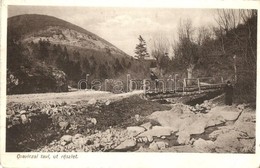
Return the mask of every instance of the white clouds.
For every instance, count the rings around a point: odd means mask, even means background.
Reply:
[[[160,24],[150,18],[146,17],[135,17],[127,15],[119,15],[115,17],[107,20],[101,23],[96,24],[94,23],[88,27],[90,31],[94,32],[105,39],[108,39],[112,43],[129,54],[133,56],[135,46],[138,41],[137,39],[139,35],[141,35],[145,38],[147,42],[150,40],[153,35],[158,34],[158,32],[164,33],[170,35],[170,33],[171,29],[175,27],[175,25],[172,26],[168,24]]]

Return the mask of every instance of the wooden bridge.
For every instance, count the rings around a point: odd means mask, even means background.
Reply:
[[[146,79],[141,80],[135,79],[130,79],[129,82],[129,91],[138,90],[143,90],[145,97],[149,99],[161,99],[178,97],[200,95],[206,95],[210,93],[216,93],[216,92],[220,93],[223,89],[226,86],[222,77],[217,80],[218,79],[211,77],[193,78],[191,79],[185,78],[182,80],[178,79],[174,78],[162,79],[158,79],[158,81],[150,81],[152,80]],[[157,82],[157,86],[156,87],[156,82]]]

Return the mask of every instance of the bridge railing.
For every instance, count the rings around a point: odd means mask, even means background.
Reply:
[[[190,92],[200,92],[204,90],[211,89],[218,89],[223,87],[224,86],[224,82],[222,76],[218,79],[213,77],[203,77],[199,78],[189,78],[179,79],[173,78],[159,79],[155,81],[153,81],[149,79],[129,79],[129,91],[138,90],[143,90],[145,94],[148,93],[177,93],[183,92],[181,93]]]

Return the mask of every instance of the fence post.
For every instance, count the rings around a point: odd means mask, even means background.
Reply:
[[[221,82],[224,83],[223,77],[221,77]]]
[[[184,78],[183,81],[183,93],[184,93],[186,85],[186,78]]]
[[[199,91],[199,94],[201,92],[200,83],[200,79],[198,77],[197,79]]]
[[[143,82],[143,89],[145,95],[146,93],[146,79],[144,79]]]
[[[86,74],[86,91],[88,88],[88,80],[89,74]]]
[[[127,91],[128,93],[130,89],[129,88],[130,76],[130,74],[127,74]]]
[[[129,86],[130,88],[129,87],[131,93],[132,91],[132,80],[130,78],[130,82]]]
[[[177,80],[176,82],[177,78],[177,74],[175,74],[174,77],[174,91],[177,92]]]

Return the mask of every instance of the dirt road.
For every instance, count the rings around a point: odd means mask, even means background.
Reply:
[[[142,93],[142,91],[137,91],[126,93],[116,94],[110,93],[112,92],[96,91],[88,91],[83,90],[79,91],[70,92],[56,93],[49,93],[31,94],[11,95],[7,95],[7,103],[12,102],[22,103],[37,102],[64,102],[71,103],[83,100],[87,101],[93,98],[97,100],[102,100],[106,99],[113,100],[119,100],[123,98],[126,98],[133,95],[137,95]]]

